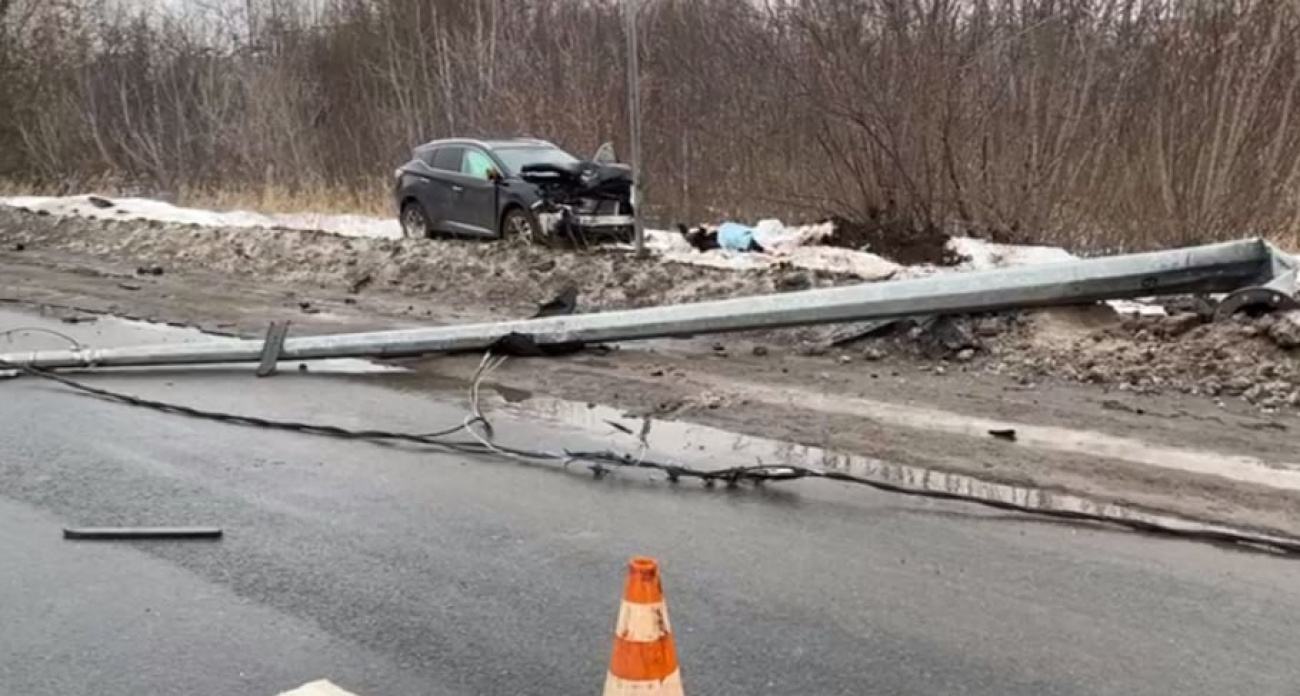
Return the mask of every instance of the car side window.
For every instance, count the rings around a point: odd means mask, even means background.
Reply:
[[[491,170],[496,169],[494,162],[487,154],[479,150],[473,149],[468,149],[465,153],[461,170],[463,174],[485,180],[489,178],[488,174]]]
[[[462,160],[466,148],[453,146],[438,148],[434,152],[431,166],[435,169],[453,172],[460,172],[462,167]]]

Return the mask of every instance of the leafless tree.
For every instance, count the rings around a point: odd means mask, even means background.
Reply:
[[[666,219],[851,216],[903,233],[939,229],[1060,241],[1084,247],[1141,247],[1253,233],[1294,237],[1300,210],[1300,124],[1296,113],[1300,68],[1300,20],[1295,3],[1255,0],[641,0],[644,169],[652,214]],[[212,191],[278,189],[308,205],[324,192],[382,196],[384,176],[420,141],[446,135],[536,134],[587,154],[608,139],[626,153],[625,40],[620,0],[248,0],[236,6],[194,3],[189,15],[128,14],[93,0],[0,0],[0,176],[53,186],[70,181]]]

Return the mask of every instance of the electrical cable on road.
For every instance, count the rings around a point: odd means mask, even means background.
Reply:
[[[69,342],[75,350],[80,350],[84,348],[82,344],[67,334],[49,329],[40,327],[19,327],[0,332],[0,336],[12,340],[12,337],[19,334],[29,334],[36,333],[49,335]]]
[[[851,474],[797,465],[765,464],[708,470],[645,459],[649,449],[644,429],[640,435],[637,455],[604,451],[573,451],[553,452],[515,448],[495,442],[492,425],[481,409],[481,386],[486,377],[501,366],[508,358],[488,352],[484,355],[472,379],[470,389],[470,413],[460,425],[431,433],[411,433],[374,429],[353,429],[332,425],[279,420],[208,410],[145,398],[92,386],[43,369],[0,362],[0,368],[54,382],[73,390],[110,401],[176,415],[231,424],[386,444],[411,444],[471,455],[495,455],[531,462],[559,462],[564,466],[584,462],[595,477],[600,478],[618,469],[640,469],[663,473],[673,484],[685,479],[698,480],[710,488],[720,483],[732,487],[807,479],[818,479],[860,485],[886,492],[913,497],[973,504],[994,509],[1077,522],[1113,525],[1142,533],[1226,545],[1276,554],[1300,557],[1300,538],[1227,530],[1185,528],[1144,520],[1079,511],[1037,508],[1029,505],[952,492],[919,489]],[[458,433],[467,434],[471,440],[447,440]],[[1198,524],[1215,524],[1196,520],[1186,520]]]

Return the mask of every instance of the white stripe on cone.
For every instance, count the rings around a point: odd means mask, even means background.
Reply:
[[[304,685],[291,691],[281,693],[279,696],[355,696],[355,695],[342,689],[326,680],[319,680]]]
[[[612,674],[608,674],[603,696],[684,696],[683,688],[679,671],[675,671],[662,681],[631,681],[622,679]]]
[[[666,605],[663,601],[646,604],[622,601],[616,627],[615,635],[630,642],[647,643],[657,641],[671,632]]]

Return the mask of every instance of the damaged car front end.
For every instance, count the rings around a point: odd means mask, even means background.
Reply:
[[[631,201],[632,179],[631,168],[626,165],[591,161],[577,161],[569,163],[537,163],[523,166],[520,177],[537,188],[538,199],[532,206],[532,211],[544,236],[551,240],[573,242],[592,242],[613,241],[625,243],[632,241],[635,221]]]

